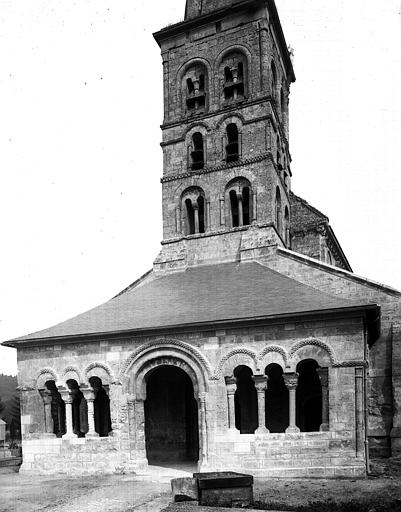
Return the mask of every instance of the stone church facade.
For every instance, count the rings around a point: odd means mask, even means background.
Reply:
[[[164,76],[163,169],[163,242],[152,269],[107,303],[46,330],[4,343],[17,349],[21,399],[24,461],[20,472],[84,474],[98,472],[146,472],[148,465],[192,463],[200,470],[242,470],[261,476],[364,476],[369,468],[369,457],[401,454],[401,347],[400,292],[354,274],[325,215],[292,192],[288,124],[289,91],[295,76],[274,0],[187,0],[184,21],[158,31],[154,36],[161,49]]]

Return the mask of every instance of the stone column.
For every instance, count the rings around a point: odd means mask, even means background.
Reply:
[[[219,202],[220,204],[220,225],[223,226],[225,225],[225,201],[224,196],[220,196]]]
[[[364,418],[363,395],[363,378],[364,370],[362,367],[355,368],[355,425],[356,457],[364,457]]]
[[[208,450],[208,435],[207,431],[206,410],[206,393],[202,392],[199,396],[200,412],[201,434],[202,443],[201,448],[201,464],[203,465],[207,464]]]
[[[52,404],[52,395],[50,391],[46,389],[40,390],[40,394],[43,400],[44,405],[45,417],[45,433],[41,434],[41,437],[56,437],[54,433],[54,425],[51,408]]]
[[[269,37],[268,30],[269,32],[268,24],[268,20],[262,20],[259,24],[259,34],[260,56],[260,87],[261,91],[266,91],[268,88],[268,79],[270,71],[269,68]]]
[[[320,380],[322,389],[322,423],[320,427],[320,431],[329,431],[329,377],[328,368],[319,368],[316,370]]]
[[[59,389],[60,393],[65,404],[66,422],[66,433],[61,438],[66,439],[76,438],[77,436],[73,431],[72,405],[73,398],[72,397],[69,390],[65,389]]]
[[[194,216],[194,229],[196,234],[199,233],[199,208],[197,203],[193,201],[192,206],[193,204]]]
[[[258,427],[255,432],[257,434],[266,434],[270,432],[265,425],[265,394],[267,387],[267,381],[268,379],[266,375],[254,375],[252,378],[254,382],[257,393],[258,403]]]
[[[94,410],[94,401],[96,397],[96,392],[92,389],[81,389],[87,402],[88,418],[88,431],[85,437],[99,437],[99,434],[95,431]]]
[[[286,428],[286,433],[297,433],[301,430],[296,426],[296,390],[298,382],[298,373],[288,373],[283,375],[285,384],[289,392],[289,425],[287,429]]]
[[[144,403],[143,399],[136,398],[134,403],[135,413],[135,421],[136,443],[136,458],[142,459],[146,459],[145,429],[145,422]]]
[[[227,394],[228,408],[229,430],[236,430],[235,423],[235,399],[236,385],[237,379],[233,376],[225,377],[226,388]]]
[[[176,209],[176,233],[179,234],[180,234],[182,229],[181,224],[181,209],[182,208],[178,207]]]
[[[243,206],[242,195],[241,193],[237,193],[238,205],[238,212],[239,222],[239,226],[243,226]]]
[[[251,218],[252,223],[256,223],[257,217],[257,193],[258,192],[254,191],[252,193],[252,220]]]

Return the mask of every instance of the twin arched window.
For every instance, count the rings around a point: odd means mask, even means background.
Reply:
[[[191,166],[192,170],[199,170],[204,168],[205,158],[203,136],[200,132],[195,132],[192,136],[191,161]]]
[[[224,100],[235,100],[244,98],[244,65],[242,61],[237,57],[233,57],[229,59],[224,68],[224,85],[223,89],[224,93]]]
[[[227,190],[227,197],[229,208],[229,225],[232,227],[238,227],[250,225],[252,220],[252,200],[251,187],[249,181],[243,178],[235,180],[228,185]]]
[[[184,231],[186,235],[196,234],[205,232],[205,200],[203,191],[196,187],[194,187],[184,192],[182,199],[182,207],[184,226]]]
[[[189,68],[185,74],[184,79],[183,88],[185,92],[185,103],[187,111],[191,113],[204,110],[206,106],[207,69],[200,63]]]

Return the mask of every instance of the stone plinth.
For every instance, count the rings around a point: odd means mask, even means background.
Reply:
[[[196,478],[198,484],[199,504],[203,506],[224,507],[248,507],[253,504],[253,477],[249,475],[232,472],[212,472],[210,473],[195,473],[193,478]]]

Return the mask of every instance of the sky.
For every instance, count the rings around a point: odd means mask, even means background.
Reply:
[[[177,0],[151,2],[139,0],[0,0],[0,215],[1,241],[0,264],[0,342],[42,329],[103,303],[150,269],[162,240],[161,199],[162,152],[160,148],[162,113],[162,69],[160,51],[151,33],[183,18],[185,1]],[[401,166],[399,158],[401,139],[401,0],[334,0],[276,0],[287,42],[294,49],[296,81],[290,94],[290,147],[292,155],[293,191],[330,217],[331,224],[355,273],[401,289],[401,247],[400,232]],[[16,374],[16,357],[14,349],[0,347],[0,373]]]

